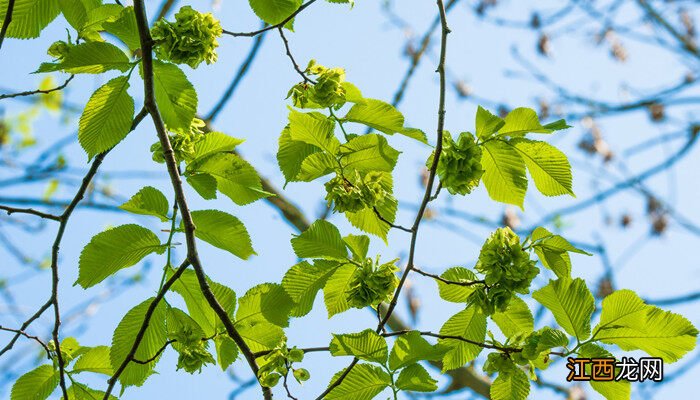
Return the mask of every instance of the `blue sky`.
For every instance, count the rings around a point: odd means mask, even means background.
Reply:
[[[534,54],[535,36],[521,30],[497,28],[476,19],[464,2],[449,13],[450,28],[447,63],[453,74],[469,83],[478,96],[513,105],[536,107],[538,96],[549,94],[533,81],[505,76],[504,70],[519,70],[510,50],[515,46],[553,79],[582,94],[613,100],[623,100],[622,86],[649,91],[674,82],[683,71],[677,60],[647,45],[626,41],[631,56],[626,64],[613,63],[604,49],[593,46],[590,35],[561,36],[553,44],[553,57],[547,60]],[[588,243],[605,242],[616,270],[617,287],[634,289],[644,298],[663,298],[696,290],[700,283],[700,270],[693,250],[699,240],[673,223],[662,238],[641,241],[650,230],[643,214],[645,203],[640,195],[624,193],[610,199],[604,207],[596,206],[566,217],[564,235],[574,241]],[[377,2],[358,1],[354,8],[318,2],[296,18],[296,32],[287,34],[294,55],[301,65],[312,57],[324,65],[345,67],[348,78],[368,97],[390,100],[409,62],[402,56],[405,34],[388,23]],[[246,140],[239,151],[280,188],[284,182],[275,161],[277,138],[287,119],[286,92],[299,79],[284,53],[283,41],[273,32],[267,38],[248,75],[215,124],[217,130]],[[237,216],[246,224],[258,255],[245,262],[203,243],[200,247],[206,270],[213,279],[232,286],[239,296],[256,283],[277,282],[296,260],[288,240],[295,231],[264,201],[240,208],[225,198],[205,203],[192,191],[188,193],[193,209],[219,208]],[[471,267],[490,228],[462,220],[445,218],[447,208],[498,220],[505,207],[490,200],[482,187],[467,198],[441,198],[437,203],[438,219],[457,225],[459,233],[429,221],[422,226],[416,257],[417,266],[434,273],[455,265]],[[576,197],[545,198],[531,189],[521,218],[525,227],[536,223],[544,214],[592,196],[598,185],[609,185],[608,177],[619,177],[618,169],[587,157],[575,148],[585,131],[581,121],[572,120],[573,128],[550,139],[572,157]],[[79,252],[92,236],[107,227],[136,221],[155,229],[167,229],[150,220],[116,213],[79,210],[71,221],[62,247],[60,292],[64,310],[80,307],[87,298],[101,295],[101,286],[85,290],[74,286]],[[169,350],[142,389],[128,389],[123,398],[223,399],[236,385],[216,367],[207,368],[198,376],[175,372],[176,355]],[[164,167],[151,161],[149,147],[157,138],[148,119],[108,156],[103,168],[104,173],[134,170],[155,172],[149,179],[113,179],[115,193],[127,198],[146,184],[155,186],[171,197]],[[76,332],[83,345],[108,344],[119,319],[129,309],[154,293],[157,289],[161,259],[153,258],[143,281],[124,291],[109,294],[110,300],[98,306],[85,328],[76,321],[65,321],[64,333]],[[53,40],[65,38],[66,22],[59,18],[35,41],[6,40],[0,54],[0,87],[21,90],[35,87],[42,77],[27,74],[48,58],[44,51]],[[327,319],[320,294],[310,316],[290,322],[289,344],[301,346],[325,346],[333,333],[358,331],[375,325],[375,316],[365,310],[355,310]],[[218,99],[248,51],[252,39],[222,37],[217,64],[185,70],[199,92],[199,113],[206,113]],[[647,185],[671,201],[689,220],[700,221],[698,174],[700,164],[697,147],[669,173],[647,180]],[[409,124],[435,136],[438,91],[434,57],[424,58],[400,108]],[[420,194],[419,171],[431,149],[399,136],[389,138],[392,145],[403,152],[395,173],[395,194],[402,203],[397,220],[404,225],[413,219]],[[612,148],[619,153],[647,138],[680,130],[673,122],[652,126],[642,111],[598,120]],[[445,303],[437,297],[435,282],[415,276],[411,281],[423,304],[416,327],[435,331],[461,307]],[[309,354],[304,364],[313,378],[303,386],[293,385],[294,393],[302,400],[320,393],[332,375],[350,361],[321,354]],[[43,302],[49,294],[50,275],[44,271],[11,288],[25,314]],[[256,30],[259,24],[245,2],[224,1],[214,12],[228,31]],[[41,147],[76,130],[77,116],[66,119],[45,113],[36,120],[34,130]],[[284,192],[312,218],[320,212],[324,193],[322,183],[292,183]],[[454,133],[472,130],[476,104],[460,100],[452,91],[448,92],[446,128]],[[402,1],[397,10],[421,36],[436,14],[434,1]],[[6,229],[23,250],[37,258],[46,257],[55,229],[51,227],[37,235]],[[698,368],[660,389],[654,398],[687,398],[700,389]],[[66,100],[81,106],[108,77],[78,76],[66,92]],[[629,169],[638,172],[654,165],[680,146],[683,139],[627,159]],[[392,232],[387,245],[373,238],[371,252],[389,259],[407,254],[408,234]],[[600,257],[573,256],[573,275],[586,278],[592,290],[603,271]],[[526,18],[533,9],[554,10],[559,1],[510,1],[503,7],[504,17]],[[47,182],[6,188],[0,196],[30,196],[42,193]],[[4,279],[27,274],[3,249],[0,255],[6,262],[0,273]],[[632,230],[606,224],[604,214],[617,218],[626,211],[636,217]],[[70,163],[77,168],[87,168],[86,156],[76,143],[65,150]],[[0,107],[9,118],[27,108],[27,103],[4,100]],[[673,309],[700,326],[699,310],[691,304]],[[552,382],[564,383],[565,372],[561,365],[544,375]],[[345,233],[356,232],[340,215],[330,218]],[[33,327],[33,332],[49,331],[52,320],[46,317]],[[134,78],[131,91],[138,108],[142,101],[141,89]],[[233,371],[244,379],[250,377],[246,365],[239,361]],[[27,370],[34,360],[29,356],[12,368]],[[238,399],[258,399],[258,389],[250,389]],[[532,398],[557,398],[550,391],[536,391]],[[2,312],[0,325],[14,325],[18,322]],[[73,188],[60,188],[55,198],[68,198]],[[138,266],[117,275],[117,281],[137,272]],[[202,11],[210,9],[209,1],[192,2]],[[536,288],[546,283],[546,273],[536,280]],[[692,116],[693,110],[679,110],[679,117]],[[402,302],[397,309],[406,319],[406,305]],[[160,2],[149,1],[149,16]],[[23,343],[17,351],[36,350]],[[25,155],[28,161],[37,153],[33,150]],[[0,397],[10,397],[6,386]],[[2,178],[15,176],[2,170]]]

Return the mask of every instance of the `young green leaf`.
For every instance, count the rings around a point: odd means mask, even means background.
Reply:
[[[480,312],[477,307],[469,307],[454,315],[444,323],[440,331],[440,335],[447,336],[456,336],[476,342],[483,342],[486,334],[486,316]],[[467,363],[475,359],[482,351],[482,347],[462,340],[454,339],[439,339],[438,343],[445,346],[449,349],[443,358],[443,372],[461,367]]]
[[[509,338],[521,333],[531,333],[534,329],[534,319],[532,314],[526,303],[518,297],[512,297],[505,311],[494,313],[491,317],[505,336]]]
[[[196,227],[195,234],[196,237],[218,248],[225,250],[242,259],[247,259],[252,255],[256,254],[252,246],[250,237],[244,225],[238,218],[219,210],[200,210],[191,212],[191,215]]]
[[[498,140],[492,140],[483,144],[482,166],[484,170],[483,181],[489,195],[493,200],[509,204],[518,205],[522,210],[525,195],[528,186],[525,163],[519,153],[504,141]]]
[[[38,37],[43,29],[47,26],[59,15],[60,11],[58,0],[45,0],[41,1],[33,0],[15,0],[14,5],[11,23],[7,28],[6,36],[10,38],[29,39]],[[4,21],[8,7],[9,0],[0,0],[0,21]]]
[[[194,158],[187,167],[195,166],[208,157],[218,153],[225,153],[234,151],[237,146],[245,141],[242,139],[235,138],[220,132],[213,131],[205,134],[204,138],[195,144]]]
[[[112,70],[118,70],[122,72],[126,72],[131,68],[131,64],[126,54],[119,48],[109,43],[103,42],[86,42],[71,47],[65,56],[60,62],[54,63],[42,63],[36,72],[39,73],[61,71],[72,74],[79,74],[83,73],[92,74],[98,74]]]
[[[317,146],[300,141],[293,140],[290,133],[290,128],[286,127],[282,132],[279,139],[279,148],[277,154],[278,165],[284,176],[287,183],[291,181],[296,181],[298,176],[301,171],[304,160],[311,155],[320,151]]]
[[[384,133],[391,135],[398,132],[403,132],[404,128],[404,116],[392,105],[377,99],[365,99],[365,104],[356,104],[351,108],[343,119],[350,122],[360,123]]]
[[[301,258],[315,258],[346,259],[348,255],[346,247],[339,230],[330,222],[323,220],[317,220],[305,231],[291,240],[292,246],[296,255]]]
[[[98,346],[93,348],[92,348],[78,358],[72,369],[72,373],[91,372],[103,374],[109,376],[113,375],[113,370],[110,359],[110,349],[106,346]]]
[[[590,380],[589,382],[593,389],[602,395],[608,400],[627,400],[631,399],[631,384],[629,381],[622,379],[623,380],[599,381]],[[612,354],[600,346],[590,343],[588,343],[580,347],[576,354],[582,358],[614,358]],[[589,364],[585,366],[587,376],[591,374],[591,365]],[[616,368],[616,374],[620,372],[620,368]]]
[[[59,375],[52,365],[42,365],[23,375],[16,380],[12,388],[10,398],[12,400],[43,400],[47,399],[59,384]]]
[[[553,146],[541,141],[534,141],[526,139],[517,139],[510,142],[519,152],[525,163],[533,179],[538,190],[543,194],[547,196],[556,196],[568,194],[575,197],[572,187],[572,180],[571,167],[565,154]]]
[[[167,340],[166,333],[166,315],[167,307],[164,301],[160,301],[155,308],[142,339],[134,355],[135,359],[145,361],[155,357],[153,361],[143,364],[130,362],[118,379],[122,386],[141,386],[152,373],[161,355],[154,357]],[[128,311],[115,329],[110,350],[110,358],[112,367],[115,371],[126,358],[135,342],[136,334],[140,330],[148,309],[155,298],[151,297]]]
[[[418,331],[411,331],[397,337],[392,348],[389,358],[389,368],[394,371],[420,361],[426,360],[433,361],[440,360],[445,354],[448,349],[443,347],[433,345],[423,338]]]
[[[356,267],[351,264],[344,264],[336,269],[328,279],[323,289],[324,293],[324,301],[328,314],[328,318],[330,318],[334,315],[344,312],[350,308],[348,302],[346,293],[350,286],[354,272],[356,271]]]
[[[133,224],[127,224],[110,229],[95,235],[82,251],[79,262],[79,276],[76,283],[85,288],[94,286],[121,269],[133,266],[146,256],[154,252],[161,254],[166,250],[164,246],[153,232],[141,226]]]
[[[135,51],[141,47],[138,33],[138,29],[133,6],[129,6],[122,9],[118,17],[114,21],[108,20],[102,23],[102,28],[107,32],[115,36],[128,46],[131,51]]]
[[[190,174],[199,173],[206,173],[214,177],[217,182],[217,187],[219,191],[228,197],[235,203],[239,205],[245,205],[266,197],[270,196],[271,194],[262,190],[262,184],[259,176],[253,167],[248,163],[237,155],[228,153],[217,153],[208,157],[197,166],[196,171],[191,171]]]
[[[343,239],[347,247],[353,255],[353,259],[357,261],[364,261],[367,256],[370,240],[366,235],[351,235],[345,236]]]
[[[597,326],[595,327],[594,332],[611,327],[638,327],[645,324],[647,314],[650,308],[637,294],[630,290],[618,290],[605,297],[602,302],[602,308],[600,320]]]
[[[590,320],[595,307],[594,297],[586,286],[585,281],[580,278],[573,279],[565,278],[561,278],[556,280],[550,280],[549,284],[533,293],[533,298],[539,302],[552,312],[558,324],[568,333],[576,337],[579,341],[587,339],[590,335],[591,331]]]
[[[364,360],[382,364],[386,362],[388,353],[388,347],[385,339],[369,328],[359,333],[341,334],[334,334],[329,346],[331,355],[336,356],[354,356]]]
[[[591,256],[591,254],[575,247],[562,236],[554,234],[542,227],[538,227],[533,231],[531,236],[532,246],[543,265],[547,268],[552,270],[560,278],[569,278],[571,275],[571,264],[569,252],[572,252]]]
[[[375,235],[381,238],[386,242],[388,233],[391,227],[386,221],[393,223],[395,220],[398,207],[398,202],[392,195],[387,196],[375,206],[376,210],[368,208],[363,209],[355,213],[349,212],[345,213],[346,217],[351,224],[362,231]],[[381,184],[388,194],[393,193],[393,179],[390,173],[382,173],[382,177]],[[380,219],[379,215],[383,216]]]
[[[100,32],[104,29],[103,25],[115,21],[119,18],[124,7],[118,4],[103,4],[96,8],[88,11],[87,19],[84,25],[79,31],[79,36],[93,42],[101,42],[105,40],[100,36]]]
[[[439,293],[439,295],[443,300],[456,303],[466,303],[468,296],[474,291],[475,285],[465,286],[445,283],[438,280],[437,282]],[[471,271],[462,267],[453,267],[446,270],[440,275],[443,279],[454,282],[472,282],[478,279],[476,275]]]
[[[174,64],[166,63],[154,60],[153,67],[155,98],[164,121],[169,130],[178,131],[176,130],[189,131],[193,119],[196,113],[198,101],[197,93],[185,74],[179,67]]]
[[[217,355],[217,361],[223,372],[238,358],[239,352],[238,346],[235,343],[229,336],[223,335],[217,335],[214,339]]]
[[[80,30],[87,20],[88,12],[96,8],[101,5],[101,0],[58,0],[61,12],[70,25],[77,30]]]
[[[412,364],[403,369],[396,380],[396,387],[401,390],[423,392],[432,392],[438,390],[437,381],[431,377],[424,367],[419,364]]]
[[[287,327],[290,314],[293,304],[292,300],[280,284],[265,283],[255,286],[246,292],[244,296],[239,299],[239,305],[236,315],[236,325],[246,325],[251,326],[263,322],[267,322],[282,327]]]
[[[385,389],[392,384],[391,378],[388,374],[378,367],[367,364],[357,364],[350,371],[342,382],[330,391],[330,393],[323,399],[332,400],[371,400]],[[330,382],[335,382],[343,372],[342,370],[334,375]]]
[[[505,124],[504,120],[497,116],[480,106],[477,109],[475,126],[476,128],[476,135],[479,139],[484,140],[491,136],[499,130]]]
[[[302,3],[301,0],[277,0],[273,1],[265,0],[249,0],[250,6],[259,18],[268,24],[273,25],[279,24],[290,16],[299,8]]]
[[[491,399],[496,400],[526,400],[530,390],[530,384],[526,374],[520,369],[517,368],[507,373],[500,373],[493,383],[490,390]]]
[[[222,331],[223,324],[202,293],[196,273],[191,270],[186,270],[176,282],[172,285],[172,290],[183,298],[189,314],[203,330],[207,337],[212,336],[217,333]],[[220,305],[224,308],[229,316],[233,317],[237,302],[235,292],[231,289],[221,284],[207,279],[210,287]],[[170,277],[173,271],[169,270],[168,274]]]
[[[536,112],[532,109],[520,107],[513,110],[504,118],[505,122],[499,131],[500,135],[513,137],[522,136],[528,133],[551,133],[553,129],[548,129],[542,126]]]
[[[270,350],[278,346],[285,338],[284,331],[282,327],[266,321],[261,321],[251,325],[247,324],[236,325],[240,334],[250,348],[251,351],[256,352]]]
[[[140,190],[126,202],[118,207],[122,210],[136,214],[143,215],[149,215],[157,217],[163,222],[168,221],[168,212],[169,206],[167,198],[157,189],[150,186],[146,186]]]
[[[334,261],[316,260],[313,265],[305,261],[297,264],[291,267],[284,276],[282,282],[282,286],[295,304],[291,312],[291,316],[296,317],[300,317],[308,314],[311,310],[317,294],[325,285],[329,278],[336,270],[340,264]]]
[[[72,385],[68,388],[67,393],[69,399],[78,400],[99,400],[105,398],[105,392],[98,390],[93,389],[84,384],[77,382],[72,382]],[[110,400],[118,400],[115,396],[111,395],[107,398]]]
[[[303,113],[290,109],[289,120],[289,133],[292,140],[306,143],[314,146],[331,154],[335,154],[340,144],[338,139],[333,135],[335,123],[323,115],[318,113]]]
[[[389,172],[393,171],[399,156],[400,152],[391,147],[385,138],[376,134],[367,134],[352,139],[347,143],[340,146],[341,163],[344,169],[354,169],[360,171],[382,171]]]
[[[79,141],[89,158],[110,149],[124,139],[130,131],[134,112],[134,101],[127,91],[129,85],[127,76],[122,76],[111,80],[96,91],[89,100],[80,118],[78,135]]]
[[[207,200],[217,199],[217,182],[215,178],[211,175],[204,173],[200,173],[198,174],[190,175],[186,177],[188,184],[203,198]]]
[[[399,133],[403,135],[416,140],[422,143],[427,144],[428,144],[428,140],[427,136],[425,132],[419,129],[415,128],[404,127]]]

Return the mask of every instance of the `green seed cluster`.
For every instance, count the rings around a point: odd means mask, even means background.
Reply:
[[[258,372],[258,377],[262,385],[270,388],[276,386],[281,378],[287,375],[291,367],[291,369],[296,380],[301,383],[311,378],[308,370],[301,368],[294,369],[291,365],[295,362],[301,362],[304,357],[304,352],[296,347],[288,350],[286,343],[282,343],[263,357],[260,363],[260,368]]]
[[[484,364],[483,369],[485,373],[490,374],[498,373],[502,374],[511,372],[517,368],[517,367],[507,354],[498,352],[495,352],[488,354],[486,362]]]
[[[197,372],[201,372],[202,367],[207,364],[216,364],[215,360],[206,348],[207,342],[202,340],[202,338],[189,328],[186,327],[172,336],[176,340],[173,346],[179,354],[177,365],[178,370],[182,369],[191,374]]]
[[[470,295],[470,302],[480,306],[486,314],[490,315],[497,311],[504,311],[515,293],[527,294],[533,278],[539,273],[539,269],[535,266],[535,261],[531,260],[529,254],[523,248],[517,235],[509,228],[505,227],[497,230],[488,238],[482,247],[475,269],[485,275],[485,286],[477,289]]]
[[[155,49],[156,55],[161,59],[180,64],[186,64],[193,68],[197,68],[203,61],[209,64],[217,61],[216,49],[218,45],[217,38],[221,36],[223,31],[219,22],[211,13],[200,13],[189,6],[183,6],[175,15],[175,22],[171,22],[164,19],[157,21],[151,30],[152,37],[156,44]]]
[[[398,269],[394,264],[395,260],[390,262],[379,265],[379,262],[368,258],[361,267],[357,269],[352,277],[347,293],[349,306],[357,308],[363,308],[367,306],[376,306],[383,301],[391,299],[399,281],[396,275]]]
[[[481,166],[482,150],[476,143],[473,135],[467,132],[461,133],[457,141],[453,140],[449,132],[444,132],[443,141],[443,147],[437,169],[437,173],[440,179],[441,184],[452,194],[458,194],[465,195],[470,193],[479,183],[484,171]],[[428,167],[432,162],[432,157],[428,162]]]
[[[194,118],[189,130],[185,131],[177,131],[169,135],[170,142],[176,159],[178,162],[191,160],[195,155],[195,145],[204,138],[205,134],[203,130],[205,122],[197,118]],[[160,142],[156,142],[150,148],[153,160],[159,163],[164,163],[164,154]]]
[[[379,172],[369,172],[363,178],[357,170],[351,180],[346,177],[338,175],[326,183],[325,186],[327,192],[326,199],[329,205],[332,204],[336,212],[357,212],[366,208],[373,208],[381,201],[385,199],[388,194],[382,183],[383,175]]]
[[[61,60],[67,55],[70,50],[72,46],[68,43],[64,41],[56,41],[47,49],[47,54],[57,60]]]
[[[322,65],[316,64],[315,60],[311,60],[306,68],[305,73],[311,75],[316,76],[315,83],[301,82],[290,89],[288,96],[292,98],[295,107],[305,108],[308,106],[311,108],[326,108],[331,107],[338,108],[345,104],[345,100],[346,92],[343,86],[345,79],[345,71],[341,68],[328,68]]]

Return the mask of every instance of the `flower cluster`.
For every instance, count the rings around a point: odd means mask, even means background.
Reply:
[[[155,51],[158,58],[180,64],[186,64],[193,68],[197,68],[201,62],[212,63],[217,60],[216,50],[218,43],[216,39],[222,35],[223,31],[218,20],[210,13],[200,13],[189,6],[183,6],[175,15],[175,23],[162,19],[155,23],[151,30],[151,34],[155,43]]]
[[[443,146],[438,166],[437,171],[441,184],[452,194],[458,194],[465,195],[470,193],[477,186],[484,172],[481,165],[482,151],[480,147],[476,144],[474,136],[470,133],[461,133],[457,141],[453,140],[449,132],[444,132],[443,141]],[[428,162],[428,167],[432,162],[432,157]]]
[[[284,341],[269,353],[263,356],[258,373],[258,377],[262,385],[266,387],[273,387],[277,385],[282,376],[286,376],[291,369],[296,380],[301,383],[311,378],[308,370],[301,368],[292,368],[293,362],[301,362],[304,357],[304,352],[296,347],[289,349]]]
[[[191,160],[195,154],[195,147],[197,143],[203,139],[205,135],[204,131],[205,123],[200,119],[194,117],[189,130],[176,131],[169,135],[170,142],[174,152],[175,157],[178,162]],[[164,163],[164,154],[160,142],[156,142],[150,148],[153,160],[159,163]]]
[[[305,82],[298,83],[289,90],[288,97],[292,97],[294,106],[302,108],[322,108],[333,107],[338,108],[344,104],[346,92],[343,86],[345,79],[345,71],[341,68],[328,68],[322,65],[316,64],[315,60],[311,60],[306,68],[305,73],[316,76],[316,82],[312,84]]]
[[[505,227],[497,230],[488,238],[482,247],[475,269],[485,275],[485,286],[475,290],[470,296],[469,302],[479,305],[486,314],[490,315],[497,311],[504,311],[515,293],[527,294],[533,278],[539,273],[539,269],[535,266],[535,261],[531,260],[528,253],[523,248],[517,235],[509,228]]]
[[[59,61],[63,59],[68,53],[71,49],[72,45],[64,41],[56,41],[48,48],[47,53],[50,56]]]
[[[326,183],[325,186],[327,192],[326,199],[329,205],[333,204],[334,210],[338,212],[357,212],[366,208],[373,208],[389,194],[382,183],[383,176],[381,172],[369,172],[363,178],[357,170],[351,180],[343,176],[338,175]]]
[[[379,264],[379,258],[375,261],[369,258],[354,272],[347,291],[348,302],[351,307],[359,308],[363,308],[367,306],[376,306],[382,302],[391,298],[398,284],[399,280],[395,273],[399,270],[394,264],[396,260],[391,261],[383,264]]]
[[[202,367],[207,364],[216,364],[215,360],[206,348],[207,342],[200,337],[197,333],[185,325],[180,331],[171,334],[176,343],[172,346],[178,351],[179,355],[177,365],[177,370],[182,369],[191,374],[195,372],[201,372]]]

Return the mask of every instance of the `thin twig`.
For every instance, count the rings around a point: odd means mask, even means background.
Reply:
[[[223,30],[223,33],[229,35],[236,37],[253,37],[261,34],[272,29],[283,27],[305,9],[315,2],[317,0],[311,0],[306,3],[302,4],[297,10],[282,21],[275,25],[271,25],[263,28],[256,31],[248,32],[234,32]]]
[[[467,287],[473,286],[479,284],[486,285],[485,280],[465,281],[454,281],[443,278],[438,275],[429,273],[422,270],[415,266],[413,266],[413,270],[419,274],[424,276],[429,277],[449,285],[453,285]]]
[[[67,87],[68,85],[73,79],[76,75],[70,75],[64,83],[56,87],[49,89],[41,89],[10,94],[4,94],[0,95],[0,100],[8,98],[12,98],[25,96],[29,96],[39,94],[48,94],[57,91],[59,91]]]
[[[278,30],[286,51],[286,54],[290,60],[295,70],[302,78],[306,82],[314,84],[315,82],[307,76],[303,70],[300,67],[293,56],[290,49],[289,43],[284,33],[283,28],[279,27]]]
[[[458,340],[484,348],[497,350],[507,354],[522,352],[522,349],[518,348],[500,346],[476,341],[461,336],[453,335],[445,335],[427,331],[404,330],[381,334],[384,337],[390,337],[403,335],[412,332],[417,332],[423,336],[427,336],[445,340],[447,339]]]
[[[51,353],[48,347],[41,339],[36,336],[31,335],[22,330],[4,327],[0,325],[0,331],[5,331],[14,333],[26,337],[26,338],[37,342],[45,351],[47,355],[48,359],[51,359]]]
[[[6,211],[8,215],[12,215],[14,213],[20,213],[29,214],[33,215],[38,216],[44,219],[48,219],[56,221],[60,221],[61,217],[56,215],[45,213],[35,210],[31,208],[18,208],[0,205],[0,210]]]

